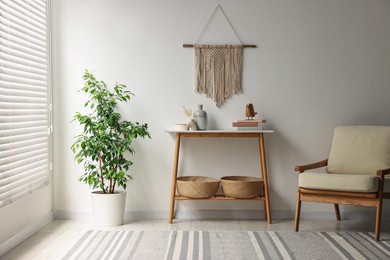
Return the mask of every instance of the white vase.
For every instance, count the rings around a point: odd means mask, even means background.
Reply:
[[[197,125],[199,130],[207,130],[207,115],[206,111],[203,110],[203,105],[198,105],[198,108],[193,114],[194,119]]]
[[[95,225],[99,227],[118,226],[123,224],[124,213],[126,198],[126,191],[120,191],[113,194],[105,194],[100,191],[91,192],[93,211],[94,217],[94,221]]]

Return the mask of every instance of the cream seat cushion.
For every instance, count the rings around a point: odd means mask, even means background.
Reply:
[[[378,188],[378,177],[371,175],[363,175],[341,174],[333,174],[313,172],[304,172],[299,175],[299,187],[308,189],[325,190],[335,191],[356,192],[363,192],[367,193],[372,192],[377,192]],[[385,179],[384,192],[390,192],[390,177],[387,176]]]

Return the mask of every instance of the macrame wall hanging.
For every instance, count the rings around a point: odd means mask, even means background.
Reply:
[[[198,93],[204,93],[209,98],[213,99],[217,107],[221,106],[227,98],[241,91],[242,56],[243,48],[254,48],[258,46],[254,45],[243,44],[241,40],[223,11],[220,5],[218,5],[210,17],[197,39],[195,44],[183,44],[184,48],[195,48],[195,91]],[[207,29],[214,17],[218,9],[220,10],[240,44],[238,45],[204,45],[198,43]]]

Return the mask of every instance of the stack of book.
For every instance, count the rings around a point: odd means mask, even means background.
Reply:
[[[237,121],[232,123],[233,127],[235,127],[240,131],[245,131],[262,130],[262,126],[261,124],[266,122],[266,120],[257,119],[253,119],[253,120],[248,119],[246,120],[237,120]]]

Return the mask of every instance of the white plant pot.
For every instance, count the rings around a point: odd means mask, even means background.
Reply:
[[[113,194],[105,194],[100,191],[91,192],[93,210],[95,225],[99,227],[118,226],[123,224],[126,196],[126,191],[120,191]]]

